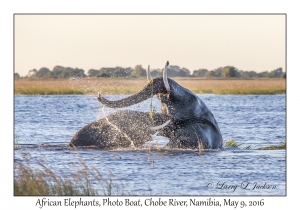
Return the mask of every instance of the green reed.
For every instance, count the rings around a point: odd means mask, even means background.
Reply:
[[[282,141],[279,145],[274,145],[258,148],[258,150],[271,150],[286,149],[286,141]],[[241,145],[245,144],[243,143],[239,143],[239,144],[237,143],[235,138],[232,138],[232,139],[228,141],[225,143],[225,147],[230,147],[241,148]],[[252,147],[253,146],[249,145],[248,146],[243,149],[251,149]]]
[[[112,178],[112,173],[109,179],[104,179],[101,173],[95,167],[91,167],[85,164],[85,163],[79,156],[79,161],[80,165],[75,168],[75,172],[72,172],[68,175],[62,175],[52,170],[50,164],[45,163],[45,161],[38,161],[39,169],[32,166],[29,162],[30,153],[26,151],[22,151],[25,163],[15,162],[14,167],[15,172],[14,181],[14,195],[17,196],[71,196],[106,195],[127,195],[132,193],[127,191],[123,186],[115,182]],[[93,186],[97,185],[98,189]]]

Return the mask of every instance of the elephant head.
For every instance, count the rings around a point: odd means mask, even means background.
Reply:
[[[181,86],[173,80],[167,77],[167,70],[169,62],[167,62],[163,71],[163,77],[151,79],[145,87],[135,94],[123,99],[115,101],[110,101],[106,99],[100,94],[99,95],[98,100],[104,105],[111,108],[117,108],[126,107],[143,101],[155,95],[156,95],[162,104],[162,113],[170,116],[171,120],[170,122],[158,127],[161,129],[160,134],[164,136],[169,137],[170,141],[168,145],[174,148],[197,148],[200,141],[204,148],[221,148],[223,141],[221,133],[217,122],[212,113],[201,99],[191,91]]]

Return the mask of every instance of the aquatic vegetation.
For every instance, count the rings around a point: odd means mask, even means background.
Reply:
[[[24,158],[26,164],[15,162],[14,168],[15,172],[14,183],[14,196],[26,196],[30,195],[37,196],[47,196],[52,195],[67,196],[74,195],[78,196],[99,195],[127,195],[132,193],[126,191],[123,186],[115,182],[112,178],[112,172],[109,179],[105,180],[100,172],[96,168],[87,166],[84,161],[80,160],[80,166],[76,168],[75,172],[73,172],[69,175],[62,176],[52,170],[51,167],[44,163],[44,161],[38,161],[39,169],[32,167],[27,158]],[[103,190],[95,189],[95,184],[102,187]],[[28,152],[23,156],[31,156]]]
[[[251,145],[247,145],[249,146],[245,147],[245,149],[249,149],[247,150],[251,149]]]
[[[233,138],[232,139],[227,142],[226,141],[225,147],[234,147],[239,148],[243,143],[238,144],[237,145],[236,140],[237,139]]]
[[[281,145],[273,145],[260,148],[258,149],[261,150],[273,150],[282,149],[286,149],[286,143],[287,142],[283,141],[279,144]]]
[[[258,148],[258,150],[273,150],[282,149],[286,149],[286,143],[287,142],[283,141],[279,144],[281,145],[274,145]],[[226,141],[225,147],[231,147],[240,148],[241,145],[243,145],[243,143],[238,144],[236,143],[236,139],[234,138],[232,139],[227,142]],[[252,147],[253,146],[249,145],[248,146],[243,149],[251,149]]]
[[[14,178],[14,195],[17,196],[19,195],[24,196],[32,195],[36,196],[40,195],[44,196],[51,195],[96,195],[95,191],[88,186],[83,185],[79,187],[75,187],[74,183],[70,180],[64,179],[59,177],[53,172],[47,168],[43,171],[38,171],[20,163],[16,163],[16,169],[21,174]]]

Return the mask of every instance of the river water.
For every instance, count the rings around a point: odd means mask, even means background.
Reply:
[[[220,95],[206,94],[199,96],[213,113],[219,125],[225,143],[233,138],[237,139],[235,143],[241,144],[239,148],[228,148],[218,151],[206,151],[200,155],[190,150],[163,150],[163,146],[168,142],[168,138],[153,136],[153,141],[145,144],[147,149],[109,151],[90,148],[71,151],[66,148],[72,137],[78,130],[89,123],[116,111],[117,110],[104,107],[97,101],[96,96],[84,95],[42,96],[23,96],[15,95],[14,102],[14,124],[15,140],[21,148],[14,151],[14,162],[25,163],[24,153],[30,154],[30,164],[34,167],[40,167],[38,161],[45,161],[53,171],[63,176],[67,176],[74,169],[74,165],[79,165],[83,162],[89,167],[93,167],[99,171],[108,184],[110,179],[121,191],[114,194],[146,195],[286,195],[286,150],[259,150],[259,148],[272,145],[278,145],[286,139],[286,95]],[[151,99],[156,110],[160,111],[160,104],[156,97],[143,102],[123,109],[142,111],[149,111]],[[112,96],[106,96],[112,100],[118,99],[126,96]],[[103,186],[98,186],[95,180],[94,187],[103,191]]]

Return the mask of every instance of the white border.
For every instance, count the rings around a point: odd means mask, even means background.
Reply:
[[[1,123],[2,143],[1,159],[0,200],[1,209],[34,209],[37,197],[14,197],[13,194],[13,121],[13,14],[16,13],[287,13],[287,90],[287,126],[287,157],[288,161],[287,170],[287,197],[265,197],[265,204],[264,208],[268,208],[292,206],[298,206],[298,198],[297,194],[299,183],[295,177],[299,177],[297,149],[299,144],[298,133],[297,131],[299,124],[297,120],[299,113],[299,95],[297,85],[299,78],[299,45],[299,11],[296,1],[262,1],[260,0],[244,1],[165,1],[153,0],[148,2],[138,1],[80,1],[76,0],[72,1],[63,1],[59,0],[45,1],[29,0],[25,1],[17,0],[5,0],[1,2],[0,22],[1,26],[0,40],[1,80],[1,117],[2,115]],[[254,200],[256,197],[228,197],[235,200]],[[215,197],[219,200],[223,200],[223,197]],[[57,199],[63,199],[63,197],[57,197]],[[261,199],[263,197],[257,197],[257,199]],[[46,207],[42,209],[51,209]]]

